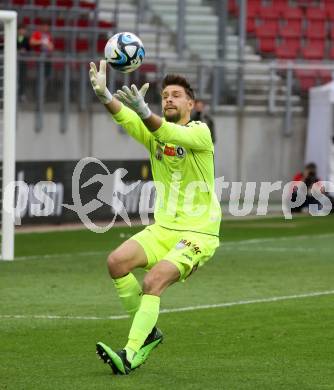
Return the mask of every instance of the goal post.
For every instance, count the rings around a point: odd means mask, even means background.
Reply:
[[[2,164],[2,175],[1,236],[1,260],[14,260],[14,215],[13,211],[14,203],[14,196],[15,186],[9,184],[14,182],[15,178],[15,154],[16,120],[17,85],[16,81],[17,77],[17,14],[15,11],[4,11],[0,10],[0,23],[3,30],[3,46],[1,50],[0,81],[0,87],[1,121],[0,125],[1,139],[1,148],[0,152]]]

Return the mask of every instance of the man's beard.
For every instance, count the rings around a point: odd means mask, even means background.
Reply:
[[[165,119],[169,122],[175,123],[179,122],[180,118],[181,118],[181,114],[180,113],[176,111],[175,113],[167,113],[165,110],[164,115]]]

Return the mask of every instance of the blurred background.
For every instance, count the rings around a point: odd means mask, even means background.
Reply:
[[[316,176],[323,180],[333,180],[334,167],[332,93],[332,76],[334,72],[334,0],[225,0],[84,0],[0,0],[1,9],[18,11],[18,68],[16,170],[17,179],[26,181],[32,188],[40,179],[57,183],[56,208],[51,216],[33,217],[28,206],[35,201],[32,193],[26,208],[22,212],[23,222],[59,222],[76,220],[75,213],[62,208],[62,202],[71,203],[71,178],[76,162],[85,156],[93,156],[102,160],[111,171],[123,166],[130,172],[125,180],[151,179],[146,150],[130,138],[112,122],[93,94],[88,77],[88,64],[103,57],[104,44],[116,32],[129,31],[138,35],[144,43],[146,55],[143,65],[134,73],[125,75],[110,69],[109,82],[111,92],[124,84],[150,82],[148,101],[156,113],[160,112],[160,82],[166,73],[179,73],[185,76],[195,89],[198,101],[193,116],[210,124],[215,145],[216,177],[224,176],[225,181],[287,182],[297,175],[303,175],[304,165],[313,162],[316,167]],[[110,217],[110,210],[98,212],[97,218]],[[280,201],[281,192],[272,193],[271,201]],[[97,190],[92,187],[87,199]],[[227,191],[223,196],[223,200],[230,198]],[[133,213],[137,212],[136,206],[132,205]],[[97,170],[91,167],[91,174]]]

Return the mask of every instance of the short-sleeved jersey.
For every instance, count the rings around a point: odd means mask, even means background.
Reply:
[[[180,125],[163,120],[161,127],[154,132],[150,132],[137,114],[127,107],[123,106],[119,113],[113,116],[114,120],[126,130],[129,135],[144,145],[149,152],[153,177],[157,193],[154,215],[156,223],[170,229],[191,231],[219,236],[219,230],[221,218],[221,208],[215,193],[214,172],[214,149],[209,129],[205,123],[196,121],[190,122],[186,125]]]

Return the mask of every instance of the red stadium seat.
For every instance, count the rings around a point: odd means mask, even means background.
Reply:
[[[326,11],[324,8],[318,7],[310,7],[306,9],[306,17],[308,20],[312,20],[325,21],[326,17]]]
[[[65,51],[65,38],[57,37],[55,38],[54,39],[54,49],[57,51],[61,51],[61,52]]]
[[[89,44],[88,39],[82,38],[77,38],[76,41],[75,48],[77,52],[87,52],[89,49]]]
[[[299,82],[299,85],[302,91],[306,91],[310,88],[316,85],[317,81],[317,77],[318,73],[316,69],[312,70],[305,70],[299,69],[301,70],[295,70],[295,75]]]
[[[81,8],[86,8],[94,10],[96,8],[96,4],[95,1],[81,1],[80,0],[79,5]]]
[[[102,53],[104,52],[104,48],[107,41],[108,40],[100,38],[99,40],[98,38],[97,45],[97,51],[98,53]]]
[[[307,27],[305,36],[309,39],[315,39],[324,40],[326,36],[326,28],[325,23],[316,21],[318,22],[310,22]]]
[[[324,58],[325,54],[325,48],[324,43],[325,42],[316,40],[317,41],[311,41],[307,42],[306,46],[301,49],[301,52],[304,59],[311,60],[319,60]]]
[[[272,53],[275,51],[278,28],[277,22],[275,21],[270,20],[263,23],[259,26],[256,27],[256,35],[258,39],[258,41],[259,51],[265,53]]]
[[[280,27],[280,31],[279,33],[281,37],[286,38],[298,38],[300,39],[302,35],[301,25],[298,21],[296,24],[288,24]]]
[[[34,5],[39,6],[47,7],[50,6],[51,2],[50,4],[50,0],[35,0],[34,3]]]
[[[334,45],[332,45],[329,52],[329,58],[332,60],[334,60]]]
[[[143,63],[139,69],[139,71],[142,73],[156,73],[157,71],[157,65],[154,63]]]
[[[30,18],[31,17],[25,16],[24,16],[21,22],[21,24],[25,25],[26,26],[30,24],[31,23]]]
[[[305,92],[307,91],[311,88],[315,86],[316,86],[317,81],[316,77],[301,77],[303,78],[299,78],[299,85],[301,90]]]
[[[302,42],[300,38],[286,38],[282,41],[290,47],[296,49],[298,51],[300,50],[301,46],[301,42]]]
[[[326,70],[320,69],[319,68],[318,73],[320,84],[325,84],[331,81],[332,81],[332,72],[330,70]]]
[[[259,15],[261,19],[268,20],[278,20],[279,16],[279,11],[274,7],[273,6],[271,7],[265,6],[267,7],[261,7],[259,10]]]
[[[260,3],[258,2],[248,2],[247,5],[247,18],[256,18],[258,15],[259,10],[261,7]]]
[[[278,24],[274,21],[267,21],[256,27],[256,36],[260,38],[269,38],[269,37],[273,38],[277,37],[278,31]]]
[[[12,5],[15,6],[22,6],[26,4],[26,0],[12,0]]]
[[[319,4],[319,1],[317,0],[295,0],[296,5],[300,7],[305,7],[303,8],[314,6],[315,1],[318,1]]]
[[[39,26],[45,23],[49,24],[50,26],[51,24],[51,20],[47,19],[39,18],[41,17],[36,17],[33,22],[35,24],[33,25]]]
[[[318,73],[318,70],[316,69],[296,69],[294,72],[296,76],[296,77],[300,78],[311,77],[317,77]]]
[[[275,53],[276,56],[280,59],[295,59],[298,57],[299,51],[299,47],[295,45],[290,45],[289,42],[284,41],[278,46],[276,46]]]
[[[110,29],[114,27],[115,25],[111,22],[103,20],[100,20],[98,23],[98,27],[101,28]]]
[[[59,7],[66,7],[68,8],[73,7],[73,0],[56,0],[56,5]]]
[[[55,22],[55,26],[58,27],[64,27],[65,25],[65,20],[62,18],[57,18]]]
[[[259,51],[263,53],[271,53],[275,52],[276,44],[276,39],[274,38],[259,38],[258,44],[259,46]]]
[[[286,19],[281,25],[287,28],[295,29],[298,30],[302,31],[302,20],[294,19]]]
[[[330,6],[326,6],[326,8],[327,18],[332,21],[334,21],[334,3]]]
[[[272,6],[278,11],[279,15],[283,15],[285,11],[289,6],[289,4],[288,0],[281,0],[279,1],[274,1],[272,2]]]
[[[301,21],[302,17],[303,19],[303,14],[302,10],[298,7],[288,7],[282,13],[283,19],[292,20],[297,20]]]
[[[76,22],[76,26],[78,27],[85,28],[89,27],[90,23],[90,21],[86,18],[79,18]]]
[[[296,76],[296,77],[300,78],[301,77],[317,77],[318,73],[318,70],[316,69],[296,69],[294,72]]]
[[[247,28],[247,33],[250,34],[254,34],[255,32],[256,27],[255,18],[248,18],[247,21],[246,30]]]
[[[238,15],[239,9],[237,2],[237,0],[229,0],[228,3],[228,11],[231,15],[236,16]]]

